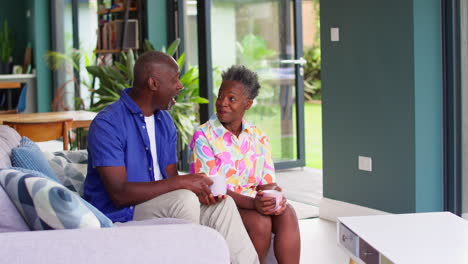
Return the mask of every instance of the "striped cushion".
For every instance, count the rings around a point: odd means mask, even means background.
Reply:
[[[2,169],[0,172],[0,183],[3,187],[29,226],[33,230],[64,229],[87,228],[109,227],[113,225],[111,220],[77,195],[58,183],[45,177],[40,177],[10,169]]]
[[[32,141],[26,137],[22,137],[20,145],[17,147],[12,149],[12,156],[11,158],[12,166],[41,172],[50,178],[58,182],[58,180],[49,164],[47,160],[40,149],[37,144]]]

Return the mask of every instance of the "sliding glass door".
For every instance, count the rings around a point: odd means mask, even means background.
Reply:
[[[246,120],[262,128],[269,137],[272,145],[273,155],[277,168],[283,168],[304,166],[304,137],[303,124],[304,120],[303,87],[303,66],[305,62],[302,55],[301,1],[261,0],[214,0],[212,1],[198,1],[198,37],[201,89],[207,89],[206,94],[213,102],[216,97],[221,80],[221,72],[235,64],[241,64],[258,73],[262,87],[253,107],[245,115]],[[205,113],[205,121],[214,111],[213,103]]]

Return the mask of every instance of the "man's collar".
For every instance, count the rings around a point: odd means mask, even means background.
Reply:
[[[125,88],[121,93],[121,99],[127,108],[131,113],[136,114],[142,113],[142,112],[140,108],[133,99],[129,96],[129,92],[130,92],[132,88]]]
[[[134,88],[125,88],[121,93],[121,99],[129,111],[133,114],[143,114],[141,109],[140,108],[136,103],[129,95],[129,92]],[[158,110],[154,112],[155,117],[158,118],[159,118],[159,110]]]

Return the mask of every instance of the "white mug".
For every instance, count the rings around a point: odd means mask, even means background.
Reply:
[[[214,176],[210,176],[210,178],[213,182],[212,186],[211,184],[210,187],[211,191],[214,196],[223,195],[225,195],[227,191],[225,175],[216,175]]]
[[[281,206],[281,202],[283,198],[283,193],[279,191],[275,190],[263,190],[264,196],[268,197],[272,197],[275,198],[276,202],[276,205],[275,210],[278,210]]]

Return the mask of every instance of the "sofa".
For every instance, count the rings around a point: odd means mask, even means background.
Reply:
[[[208,227],[192,224],[182,220],[169,218],[121,223],[106,222],[103,215],[90,209],[88,205],[80,207],[80,210],[87,210],[87,214],[77,221],[63,218],[62,212],[57,211],[52,220],[50,215],[46,216],[42,215],[42,203],[36,200],[45,197],[37,186],[51,185],[52,190],[57,190],[60,197],[81,202],[82,185],[86,171],[87,152],[83,151],[63,151],[52,153],[41,153],[56,176],[55,180],[46,179],[43,174],[35,175],[36,170],[24,170],[12,167],[17,152],[24,140],[10,127],[0,126],[0,193],[0,253],[3,263],[81,263],[229,263],[229,251],[224,238],[216,231]],[[22,187],[11,187],[16,178],[19,183],[35,182],[33,189]],[[30,219],[32,210],[37,214],[35,219]],[[65,225],[56,219],[64,219]],[[90,222],[90,225],[83,225],[82,222]],[[23,196],[31,197],[27,202]]]

